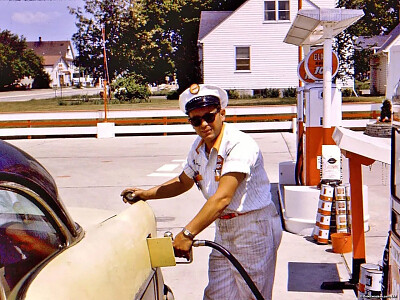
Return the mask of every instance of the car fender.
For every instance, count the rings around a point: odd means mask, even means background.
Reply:
[[[154,215],[149,205],[141,200],[116,216],[88,229],[81,241],[63,251],[45,266],[37,275],[28,288],[25,299],[56,299],[60,300],[67,299],[134,299],[136,294],[152,272],[149,254],[146,239],[149,235],[156,236],[156,224]]]

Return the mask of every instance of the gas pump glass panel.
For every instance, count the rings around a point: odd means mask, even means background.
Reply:
[[[33,197],[17,189],[10,189],[6,187],[8,185],[0,184],[0,278],[3,296],[7,296],[21,279],[48,257],[62,247],[63,244],[61,236],[53,226],[44,212],[39,207]]]

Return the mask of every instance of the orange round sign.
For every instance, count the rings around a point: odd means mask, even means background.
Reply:
[[[323,48],[316,48],[309,53],[305,59],[305,70],[308,76],[312,79],[318,81],[323,80]],[[338,70],[339,61],[336,53],[332,51],[332,77],[335,76]]]
[[[312,79],[307,75],[305,68],[305,63],[304,59],[299,63],[298,68],[298,76],[302,82],[307,83],[313,83],[316,81]]]

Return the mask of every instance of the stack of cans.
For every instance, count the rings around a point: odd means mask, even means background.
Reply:
[[[334,188],[329,185],[321,185],[321,189],[318,206],[318,210],[316,220],[316,224],[314,229],[313,236],[314,240],[321,244],[328,244],[329,238],[331,220],[333,196],[334,192]]]
[[[335,187],[335,206],[336,228],[336,232],[341,233],[347,233],[348,231],[347,218],[347,202],[346,195],[345,186],[341,185]]]
[[[328,244],[329,238],[331,232],[344,233],[350,233],[351,223],[350,198],[350,184],[333,186],[325,184],[322,184],[319,198],[318,209],[313,235],[314,240],[321,244]]]

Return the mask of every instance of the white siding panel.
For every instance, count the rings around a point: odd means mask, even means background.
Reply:
[[[298,47],[284,43],[283,41],[297,13],[297,0],[290,0],[290,21],[284,22],[264,22],[264,0],[250,0],[245,3],[203,39],[203,75],[204,83],[215,84],[225,89],[253,89],[297,87],[299,80],[297,75],[298,55]],[[235,71],[235,46],[250,46],[251,71],[242,71]],[[316,0],[312,3],[317,5],[334,7],[334,0]],[[309,9],[316,8],[307,1],[302,2],[308,5]]]
[[[322,8],[335,8],[336,6],[336,0],[305,0],[302,5],[302,9],[314,9],[317,7],[315,6]]]
[[[204,67],[204,82],[218,85],[226,89],[253,89],[276,88],[293,87],[298,85],[297,70],[298,59],[297,55],[298,47],[282,42],[290,27],[291,22],[279,22],[267,23],[263,21],[264,1],[256,0],[250,0],[207,36],[203,39]],[[235,46],[250,46],[251,72],[235,71]],[[291,1],[291,19],[294,19],[297,8],[297,1]]]
[[[315,3],[317,1],[309,1],[305,0],[307,1],[303,1],[302,5],[302,9],[308,10],[311,9],[315,9],[319,6]]]
[[[323,8],[335,8],[336,6],[336,0],[316,0],[314,1],[313,1],[318,7]]]

